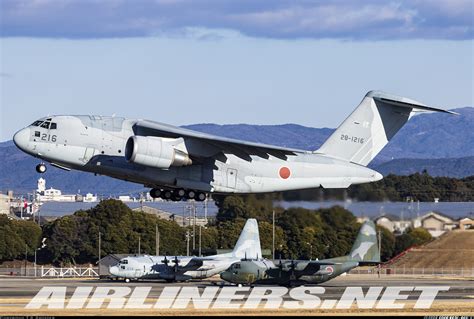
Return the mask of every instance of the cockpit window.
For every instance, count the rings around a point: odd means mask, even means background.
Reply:
[[[39,126],[43,121],[42,121],[39,120],[34,122],[30,125],[33,126]]]
[[[49,129],[50,123],[51,122],[45,122],[41,124],[41,127],[44,128]]]
[[[123,264],[128,264],[128,260],[124,259],[126,260],[122,260],[118,263]]]
[[[239,264],[235,264],[234,267],[234,269],[240,269],[241,267],[241,265]]]
[[[51,130],[56,129],[57,129],[57,123],[54,123],[54,122],[50,124],[50,128]]]

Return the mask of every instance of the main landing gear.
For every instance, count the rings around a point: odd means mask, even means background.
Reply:
[[[193,199],[197,201],[204,201],[206,198],[206,193],[192,190],[178,189],[172,190],[154,188],[150,190],[150,196],[153,198],[160,198],[164,200],[170,200],[175,201],[188,200]]]
[[[36,171],[41,174],[45,173],[47,169],[46,165],[43,163],[41,163],[36,166]]]

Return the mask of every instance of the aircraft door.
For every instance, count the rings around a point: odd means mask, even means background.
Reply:
[[[106,154],[110,154],[113,152],[114,144],[113,146],[114,141],[112,133],[113,132],[114,124],[113,118],[106,117],[102,117],[102,139],[103,145],[102,149]]]
[[[89,162],[91,158],[95,155],[95,148],[91,147],[86,147],[83,159],[84,164],[85,163]]]
[[[237,176],[237,170],[235,169],[228,169],[227,172],[227,187],[232,188],[236,188]]]

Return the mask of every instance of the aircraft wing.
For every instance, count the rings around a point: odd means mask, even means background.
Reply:
[[[275,277],[288,277],[292,274],[299,278],[299,277],[307,275],[312,275],[320,270],[322,266],[339,264],[340,263],[325,261],[308,261],[286,261],[281,263],[281,266],[278,266],[267,271],[270,276]]]
[[[305,268],[301,271],[300,275],[311,275],[317,272],[321,269],[321,266],[335,265],[339,263],[330,262],[316,261],[309,261]]]
[[[295,155],[298,153],[306,153],[307,151],[270,145],[251,142],[212,135],[157,122],[146,120],[139,120],[134,124],[133,128],[136,135],[147,136],[152,136],[170,138],[181,138],[195,139],[216,147],[222,151],[227,151],[247,160],[251,161],[250,155],[256,155],[262,157],[267,158],[271,155],[285,160],[288,155]]]
[[[183,272],[196,270],[202,266],[203,264],[203,260],[193,258],[186,264],[187,265],[179,266],[178,270]]]

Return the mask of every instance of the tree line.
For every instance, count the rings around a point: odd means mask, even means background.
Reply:
[[[160,255],[186,255],[186,232],[192,228],[181,227],[174,221],[161,219],[154,215],[132,210],[120,201],[110,199],[102,201],[94,207],[86,210],[80,210],[71,215],[62,217],[45,224],[41,228],[33,222],[11,220],[4,216],[0,216],[0,261],[16,259],[23,259],[26,254],[31,260],[37,248],[37,262],[64,266],[96,263],[99,257],[99,232],[101,240],[101,257],[110,254],[137,254],[139,240],[141,254],[155,254],[155,230],[157,226],[160,234]],[[272,233],[273,211],[275,211],[275,257],[285,259],[322,259],[348,254],[361,225],[357,221],[352,213],[339,206],[315,210],[299,208],[282,209],[273,207],[271,196],[267,195],[263,196],[247,195],[249,196],[229,196],[215,198],[220,212],[201,232],[202,252],[214,253],[219,249],[233,249],[247,218],[254,218],[258,219],[262,250],[271,251],[273,246]],[[425,243],[431,240],[429,233],[422,229],[411,229],[403,235],[396,237],[385,228],[377,227],[381,232],[382,259],[386,261],[412,245]],[[40,249],[42,238],[46,238],[45,247]]]
[[[448,177],[434,177],[429,175],[426,170],[421,173],[417,173],[406,176],[402,176],[391,174],[387,175],[381,180],[377,182],[350,186],[348,189],[324,189],[320,188],[314,189],[292,191],[275,194],[273,198],[280,200],[294,201],[344,200],[348,198],[354,199],[360,201],[404,201],[408,199],[424,202],[432,202],[436,198],[445,202],[474,201],[474,176],[465,177],[460,179]]]

